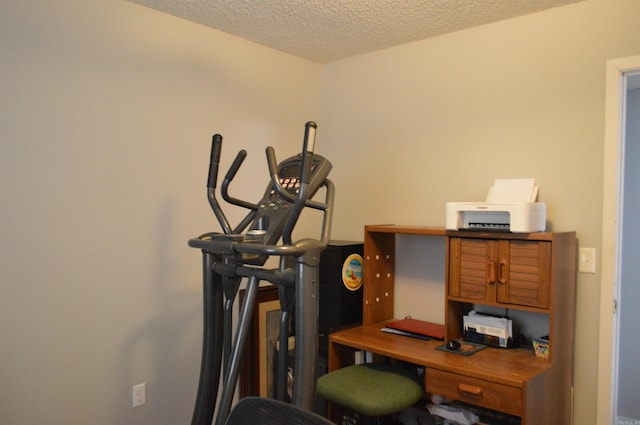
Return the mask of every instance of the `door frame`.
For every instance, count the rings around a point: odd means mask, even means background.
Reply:
[[[601,286],[600,307],[599,343],[597,399],[597,424],[612,424],[616,423],[618,336],[619,319],[615,304],[619,294],[620,263],[619,258],[622,224],[622,206],[624,159],[624,102],[626,98],[625,74],[640,70],[640,56],[609,60],[606,65],[605,125],[604,146],[602,234]]]

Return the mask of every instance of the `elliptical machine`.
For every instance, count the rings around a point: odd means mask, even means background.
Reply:
[[[245,345],[260,280],[265,280],[278,286],[281,311],[279,347],[287,347],[289,325],[295,309],[296,344],[292,401],[294,405],[311,411],[314,403],[318,341],[318,267],[321,253],[329,243],[333,207],[334,185],[327,177],[332,167],[329,161],[313,152],[317,125],[313,122],[306,122],[302,153],[277,163],[273,147],[265,148],[270,179],[262,199],[256,204],[237,199],[229,195],[228,188],[247,154],[245,150],[240,150],[222,182],[221,195],[226,202],[249,209],[248,213],[235,228],[231,227],[216,198],[217,177],[223,136],[217,134],[213,136],[207,187],[208,201],[224,233],[207,233],[188,241],[190,247],[202,249],[203,258],[203,347],[198,391],[191,425],[211,425],[216,408],[215,425],[223,425],[229,413],[238,378],[240,359]],[[320,240],[310,239],[292,240],[292,233],[302,211],[306,207],[321,211],[323,216]],[[233,338],[232,310],[242,278],[248,278],[245,297],[240,308],[237,329]],[[277,363],[277,374],[286,375],[287,350],[279,349]],[[284,376],[277,381],[276,397],[281,400],[285,398],[286,382]],[[271,256],[279,257],[278,269],[267,269],[262,267]],[[321,187],[325,187],[325,200],[321,202],[312,199]],[[221,396],[218,401],[218,389],[222,372],[223,383]]]

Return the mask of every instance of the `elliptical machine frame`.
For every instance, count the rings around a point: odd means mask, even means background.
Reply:
[[[207,199],[224,233],[209,232],[189,240],[188,246],[201,249],[203,257],[203,346],[198,391],[191,425],[210,425],[215,411],[215,425],[223,425],[229,413],[238,379],[240,361],[250,326],[259,283],[262,279],[278,286],[281,311],[279,347],[287,347],[289,325],[294,311],[296,342],[292,401],[294,405],[312,411],[315,397],[316,368],[318,347],[318,269],[321,253],[329,244],[335,187],[327,177],[332,167],[330,162],[314,152],[316,123],[306,122],[302,153],[277,163],[273,147],[265,148],[270,179],[262,199],[256,204],[237,199],[229,195],[228,188],[247,155],[245,150],[239,151],[224,179],[220,190],[223,200],[250,210],[235,228],[231,227],[216,198],[217,178],[223,137],[218,134],[213,136],[207,187]],[[307,238],[293,242],[292,233],[304,208],[312,208],[323,213],[322,228],[319,240]],[[240,307],[237,329],[233,338],[232,310],[242,278],[248,278],[245,297]],[[286,374],[287,349],[278,351],[277,373]],[[283,401],[286,391],[286,379],[277,379],[276,397]],[[275,270],[262,267],[270,257],[279,257],[279,266]],[[325,200],[321,202],[312,199],[321,187],[325,187]],[[221,370],[223,382],[221,395],[218,401]]]

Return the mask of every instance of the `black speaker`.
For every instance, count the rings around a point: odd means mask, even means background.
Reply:
[[[345,327],[362,323],[362,311],[363,293],[362,284],[363,262],[363,242],[341,241],[330,241],[326,249],[321,255],[319,270],[319,351],[320,355],[328,356],[328,337],[330,333]]]

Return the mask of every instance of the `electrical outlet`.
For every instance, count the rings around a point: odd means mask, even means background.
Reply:
[[[133,408],[142,406],[146,404],[146,383],[142,383],[140,384],[134,385],[132,390],[133,396]]]
[[[578,271],[584,273],[596,273],[596,248],[588,248],[579,248]]]

